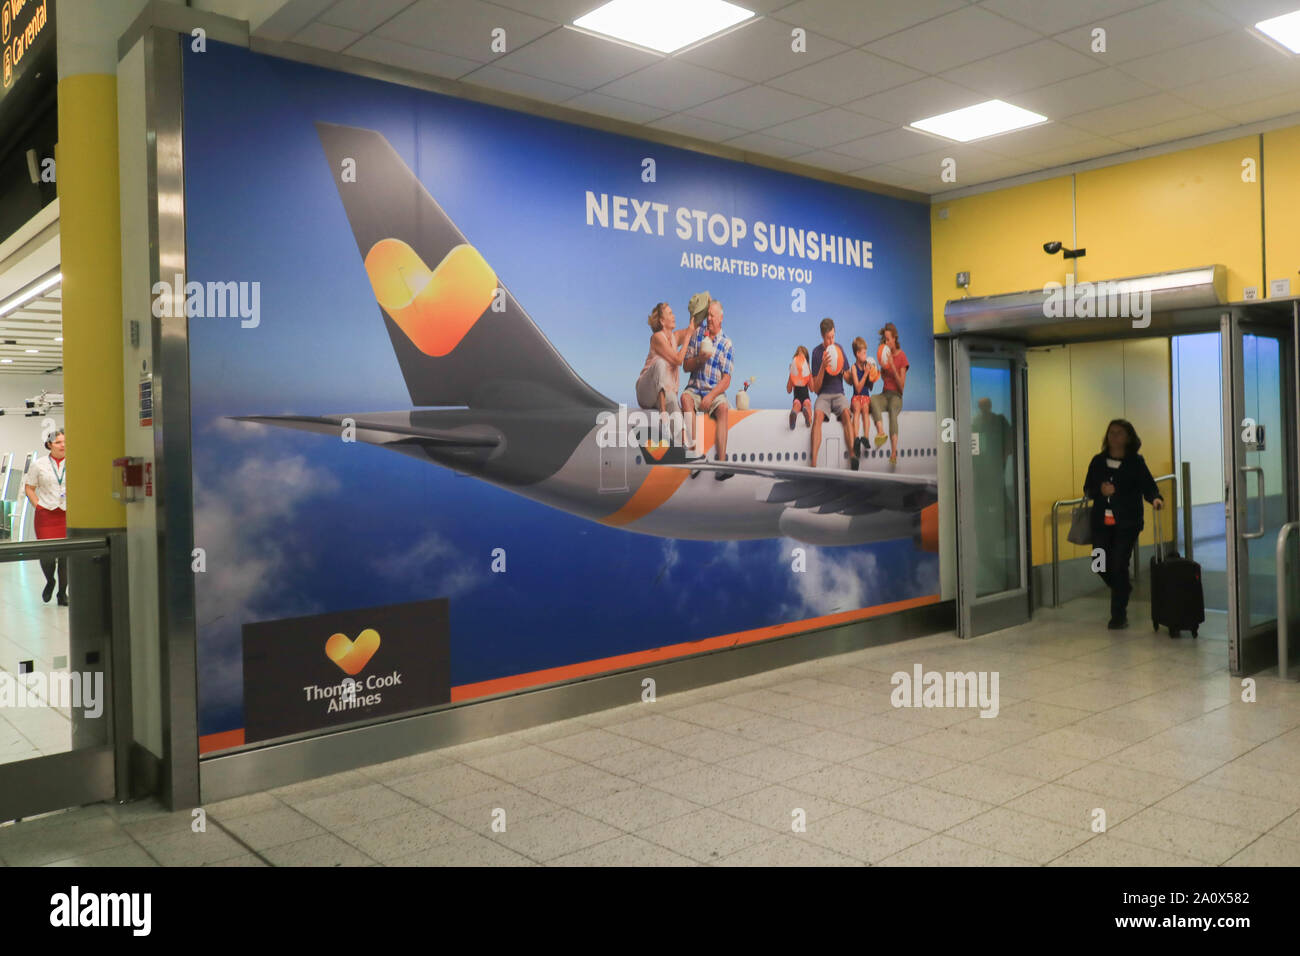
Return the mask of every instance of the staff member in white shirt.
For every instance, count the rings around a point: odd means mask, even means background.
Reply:
[[[35,509],[33,522],[37,539],[66,538],[66,459],[64,430],[58,430],[44,443],[50,454],[35,460],[29,468],[25,480],[25,493]],[[55,559],[41,559],[41,565],[46,581],[42,594],[43,601],[48,603],[55,587]],[[59,557],[57,561],[58,590],[57,601],[60,606],[67,606],[67,557]]]

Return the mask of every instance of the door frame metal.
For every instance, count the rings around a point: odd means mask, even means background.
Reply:
[[[967,638],[1027,622],[1031,617],[1032,601],[1027,509],[1029,498],[1027,460],[1027,370],[1026,347],[1023,342],[978,336],[959,335],[950,339],[952,350],[952,397],[956,431],[955,480],[957,559],[957,633],[959,638]],[[976,558],[979,543],[975,540],[973,508],[974,485],[972,444],[973,416],[970,376],[972,351],[1012,361],[1012,405],[1015,412],[1016,488],[1018,499],[1015,503],[1020,561],[1020,580],[1017,588],[980,597],[976,593]]]
[[[1248,541],[1258,537],[1247,525],[1247,507],[1257,466],[1248,465],[1240,425],[1245,409],[1244,334],[1275,336],[1280,340],[1279,368],[1283,418],[1276,429],[1276,440],[1290,442],[1290,454],[1283,457],[1283,494],[1287,509],[1284,521],[1295,520],[1300,509],[1297,481],[1300,474],[1300,442],[1296,439],[1300,399],[1300,370],[1297,366],[1300,337],[1300,301],[1292,302],[1291,322],[1268,322],[1251,315],[1247,306],[1222,312],[1220,322],[1223,392],[1222,415],[1228,621],[1229,670],[1234,677],[1252,674],[1275,664],[1277,621],[1250,627]],[[1265,499],[1259,501],[1261,523],[1265,521]]]

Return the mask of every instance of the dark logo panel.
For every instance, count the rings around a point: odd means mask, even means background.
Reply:
[[[450,702],[448,600],[440,599],[251,623],[243,626],[245,741],[250,742],[318,730]]]

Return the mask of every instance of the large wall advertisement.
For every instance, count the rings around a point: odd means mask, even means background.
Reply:
[[[796,632],[938,600],[933,344],[929,311],[929,226],[926,206],[538,117],[213,45],[184,55],[187,285],[156,297],[189,314],[199,681],[201,751],[206,753]],[[901,407],[894,459],[888,422],[851,445],[840,420],[826,422],[815,450],[794,380],[821,370],[823,392],[847,370],[817,352],[826,316],[850,366],[857,336],[879,377],[860,376],[867,408]],[[640,379],[651,348],[650,313],[661,301],[659,325],[691,370]],[[660,392],[674,400],[695,385],[697,407],[724,393],[729,409],[716,415],[655,415]],[[718,304],[693,328],[687,302],[701,292]],[[882,394],[888,380],[902,383],[901,403]],[[881,347],[886,322],[898,333]]]

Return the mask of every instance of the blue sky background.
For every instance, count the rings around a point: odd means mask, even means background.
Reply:
[[[201,734],[242,726],[240,627],[242,622],[441,596],[451,597],[452,683],[467,683],[937,592],[937,556],[916,551],[910,540],[815,552],[807,575],[789,572],[789,541],[724,543],[668,541],[605,528],[439,468],[375,448],[228,421],[234,415],[383,411],[409,408],[409,398],[313,124],[318,120],[376,129],[387,137],[552,342],[586,380],[613,400],[635,405],[633,386],[648,347],[647,313],[665,298],[683,318],[689,295],[706,288],[725,305],[724,327],[736,345],[736,380],[756,376],[754,407],[785,407],[785,372],[796,344],[816,345],[820,318],[834,316],[842,343],[895,321],[911,363],[904,408],[934,410],[927,207],[544,119],[291,63],[210,42],[204,55],[185,51],[185,162],[189,280],[261,282],[261,325],[247,330],[231,317],[190,320],[197,546],[207,547],[209,571],[198,578]],[[755,254],[747,237],[735,251],[676,238],[669,218],[663,238],[586,226],[585,194],[588,189],[743,217],[871,240],[873,270]],[[809,267],[806,314],[791,312],[790,283],[686,271],[678,265],[683,250]],[[710,566],[724,575],[708,601],[686,600]],[[508,573],[489,573],[491,550],[507,548]],[[655,157],[658,182],[641,183],[641,160]]]

